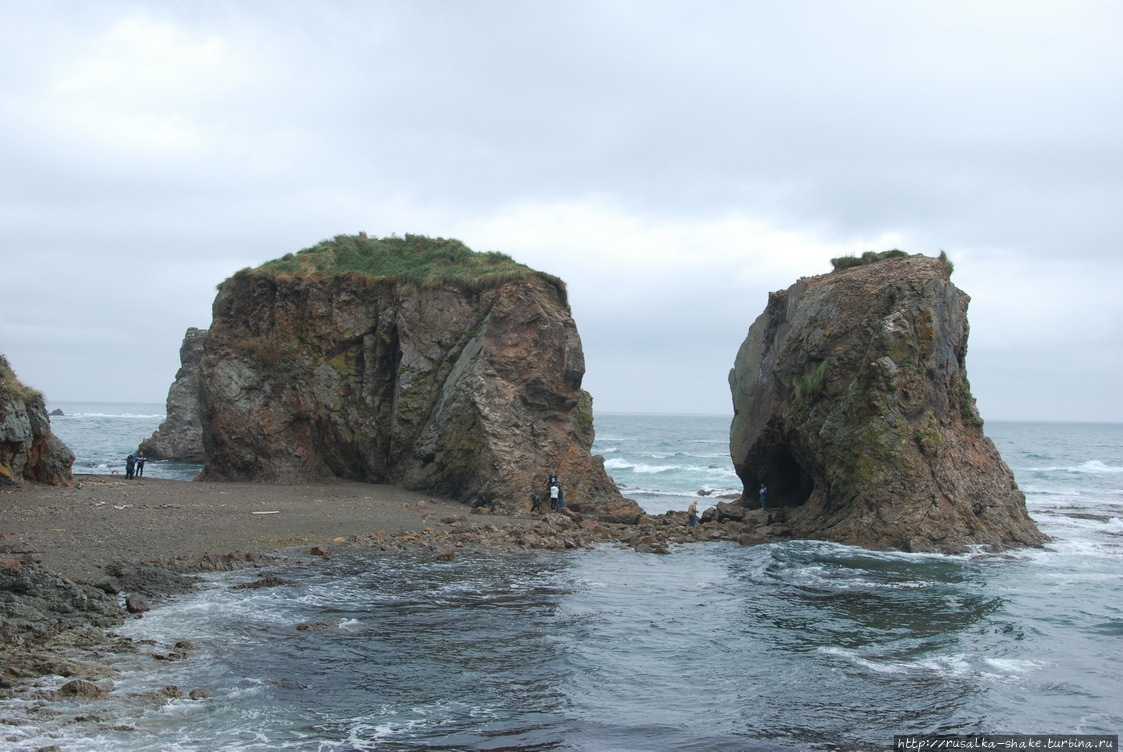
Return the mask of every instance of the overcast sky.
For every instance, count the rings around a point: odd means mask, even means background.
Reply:
[[[895,248],[935,255],[944,248],[955,263],[954,282],[971,296],[968,373],[984,419],[1123,420],[1123,43],[1123,4],[1114,0],[727,2],[592,1],[308,2],[68,2],[0,0],[0,348],[24,382],[45,392],[49,400],[165,401],[186,327],[208,327],[215,286],[231,274],[341,233],[418,234],[458,238],[477,251],[497,250],[566,280],[586,356],[586,384],[598,411],[732,413],[727,374],[741,341],[772,291],[829,270],[832,256]]]

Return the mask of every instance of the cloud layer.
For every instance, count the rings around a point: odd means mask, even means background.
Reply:
[[[771,291],[829,269],[830,257],[892,247],[953,257],[958,285],[972,295],[969,372],[985,418],[1123,420],[1110,377],[1123,367],[1119,279],[1123,233],[1123,86],[1123,7],[1111,2],[800,2],[489,2],[24,3],[0,0],[0,261],[6,271],[0,345],[21,377],[54,399],[162,401],[177,366],[178,345],[187,326],[207,326],[215,285],[234,272],[343,232],[413,233],[457,237],[477,250],[499,250],[566,279],[587,355],[587,384],[600,411],[729,412],[725,376],[742,338]]]

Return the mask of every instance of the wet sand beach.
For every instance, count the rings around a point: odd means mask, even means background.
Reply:
[[[126,480],[118,476],[80,475],[72,488],[30,484],[14,489],[0,489],[0,534],[6,547],[19,546],[51,570],[77,581],[96,581],[105,565],[120,560],[162,561],[195,557],[208,553],[267,552],[298,545],[323,545],[356,536],[447,528],[442,519],[467,516],[460,524],[503,526],[513,518],[471,515],[469,506],[392,486],[339,481],[305,485],[275,485],[255,483],[206,483],[145,478]]]

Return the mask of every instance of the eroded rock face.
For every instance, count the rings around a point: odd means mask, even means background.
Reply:
[[[633,502],[623,499],[603,468],[603,460],[590,454],[593,432],[590,396],[580,388],[585,368],[580,340],[560,283],[535,274],[476,292],[452,282],[431,290],[355,274],[277,279],[246,272],[224,282],[216,298],[199,373],[205,468],[201,479],[297,482],[334,477],[393,484],[467,502],[480,494],[504,511],[528,508],[531,491],[544,495],[547,474],[557,473],[573,509],[621,519],[643,514]]]
[[[28,480],[53,484],[68,484],[72,482],[72,467],[74,456],[70,449],[52,433],[43,395],[21,384],[12,371],[6,358],[0,354],[0,484],[18,484]]]
[[[888,260],[801,280],[786,290],[772,293],[765,311],[752,325],[729,377],[735,410],[731,433],[731,457],[745,487],[741,505],[759,508],[759,486],[767,486],[767,502],[795,536],[899,550],[961,552],[976,544],[996,549],[1040,545],[1045,539],[1026,512],[1025,498],[992,442],[985,437],[965,371],[968,296],[949,282],[944,265],[938,259],[918,256]]]
[[[203,353],[203,346],[206,330],[188,328],[180,349],[181,366],[169,391],[166,404],[166,417],[154,434],[140,444],[139,449],[149,459],[164,459],[188,462],[202,462],[204,458],[200,417],[199,382],[199,368]]]

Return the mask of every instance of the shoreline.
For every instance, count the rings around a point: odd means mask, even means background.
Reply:
[[[753,545],[772,539],[754,514],[744,521],[722,519],[690,529],[685,511],[642,517],[635,523],[605,522],[568,510],[521,517],[474,513],[470,506],[391,486],[338,481],[304,485],[187,482],[175,480],[86,475],[76,479],[73,488],[30,483],[0,490],[0,662],[8,667],[0,677],[0,701],[20,698],[49,703],[82,699],[121,699],[113,690],[115,654],[142,652],[160,661],[186,658],[191,649],[179,646],[142,647],[114,634],[115,627],[196,586],[198,573],[250,568],[260,572],[254,588],[281,584],[268,568],[301,559],[330,558],[334,549],[365,549],[385,555],[415,554],[452,562],[460,551],[512,552],[563,552],[610,544],[648,554],[670,554],[672,545],[718,540]],[[148,698],[163,704],[170,697]]]
[[[301,485],[279,485],[255,483],[210,483],[150,478],[128,480],[112,475],[80,475],[72,488],[31,483],[0,491],[0,534],[7,537],[0,559],[14,556],[41,562],[49,570],[81,583],[95,581],[109,564],[124,560],[159,562],[238,552],[263,553],[294,546],[330,544],[338,539],[386,534],[391,535],[452,527],[441,520],[465,515],[468,526],[507,524],[528,519],[493,515],[473,515],[466,505],[395,487],[339,480]]]

